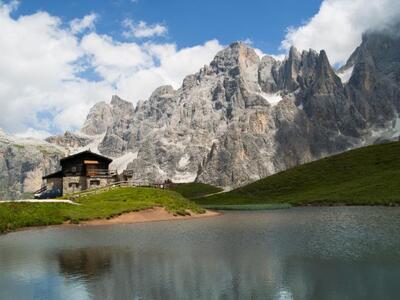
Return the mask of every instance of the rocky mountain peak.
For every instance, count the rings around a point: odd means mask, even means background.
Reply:
[[[176,92],[172,86],[170,85],[165,85],[157,88],[156,88],[150,97],[150,99],[157,98],[170,98],[174,96],[175,96]]]
[[[283,83],[283,88],[289,91],[293,91],[297,89],[299,85],[297,81],[297,78],[299,74],[301,60],[301,56],[297,49],[293,46],[292,46],[289,51],[288,57],[287,58],[284,63],[282,78],[283,80],[282,85]]]
[[[118,109],[118,108],[122,109],[126,109],[130,110],[133,108],[133,104],[131,102],[124,100],[118,96],[117,95],[113,95],[110,103],[113,108],[114,109]]]
[[[85,146],[89,144],[92,140],[90,137],[77,134],[74,133],[69,131],[67,131],[63,134],[65,135],[51,136],[45,139],[47,142],[64,147],[68,149],[80,148]]]
[[[265,55],[262,59],[259,65],[258,72],[258,80],[261,90],[266,93],[274,93],[278,90],[277,77],[279,77],[279,69],[281,65],[281,62],[277,61],[271,56]]]
[[[334,84],[338,87],[342,87],[342,84],[340,79],[336,74],[331,66],[326,53],[325,50],[321,50],[318,57],[316,68],[316,74],[317,78],[316,83],[322,84],[326,85],[326,83],[330,82]]]
[[[115,95],[111,97],[111,101],[109,104],[103,101],[96,104],[91,108],[84,124],[81,130],[82,133],[90,135],[96,135],[101,134],[106,132],[108,127],[109,127],[117,120],[123,119],[132,118],[134,111],[134,107],[132,103],[128,101],[121,99],[119,96]]]
[[[288,60],[293,62],[298,61],[300,61],[301,57],[301,54],[300,53],[295,46],[291,46],[289,50],[288,59]]]
[[[81,132],[90,135],[95,135],[103,133],[107,130],[108,126],[112,123],[112,111],[110,105],[103,101],[97,103],[91,108],[82,128],[81,127]]]
[[[245,70],[255,65],[259,65],[260,59],[254,50],[246,44],[242,42],[234,42],[228,47],[220,51],[215,57],[210,66],[215,72],[220,73],[229,72],[233,75],[238,75],[241,70]]]

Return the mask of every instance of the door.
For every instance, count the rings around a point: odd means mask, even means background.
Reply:
[[[88,177],[93,177],[97,175],[97,168],[96,170],[97,166],[98,165],[92,164],[87,164],[86,167],[86,172]]]

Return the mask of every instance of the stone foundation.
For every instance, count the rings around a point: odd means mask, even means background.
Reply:
[[[68,177],[64,177],[63,180],[63,195],[72,193],[82,191],[87,189],[87,184],[86,177],[82,176],[72,176]]]
[[[99,177],[91,177],[86,179],[86,183],[87,189],[92,189],[106,186],[112,183],[113,180],[109,178]]]

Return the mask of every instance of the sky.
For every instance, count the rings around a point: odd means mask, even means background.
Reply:
[[[0,105],[1,109],[0,128],[10,134],[40,138],[68,130],[78,130],[82,125],[90,108],[99,101],[109,101],[114,93],[133,103],[148,98],[154,89],[167,83],[178,89],[185,76],[196,72],[204,65],[209,63],[218,51],[237,40],[244,41],[264,54],[284,56],[293,44],[300,50],[312,48],[316,50],[325,49],[332,64],[338,66],[344,63],[361,40],[361,36],[364,31],[388,26],[400,16],[400,0],[309,0],[305,1],[285,0],[276,1],[258,0],[205,0],[199,1],[173,0],[0,0]]]
[[[96,25],[96,32],[109,35],[117,39],[126,40],[123,34],[124,30],[121,26],[124,20],[129,20],[136,24],[143,21],[150,25],[155,24],[160,24],[168,29],[167,34],[152,40],[175,43],[179,48],[202,44],[206,41],[216,39],[223,45],[227,45],[237,40],[251,39],[255,45],[268,53],[276,53],[288,26],[299,26],[318,11],[321,1],[317,0],[300,1],[296,0],[271,1],[265,0],[252,0],[248,1],[238,0],[196,0],[192,1],[178,0],[111,0],[107,1],[83,0],[64,1],[60,0],[22,0],[19,9],[15,12],[16,16],[34,13],[38,10],[46,11],[52,15],[57,16],[66,21],[76,18],[81,18],[91,13],[95,13],[100,17]]]

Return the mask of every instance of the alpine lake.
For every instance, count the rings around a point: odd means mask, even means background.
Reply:
[[[245,299],[400,299],[400,208],[384,207],[305,207],[268,211],[237,211],[223,212],[222,216],[190,220],[98,226],[63,226],[21,231],[0,236],[0,299]]]

